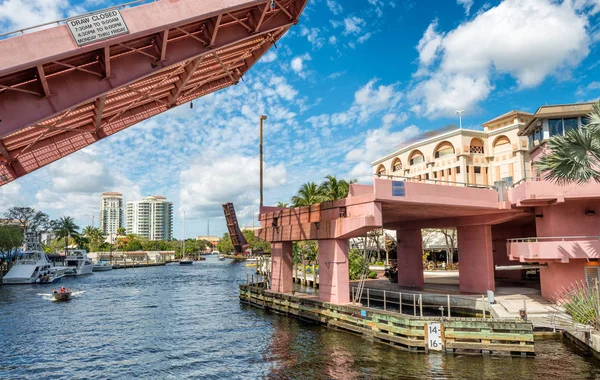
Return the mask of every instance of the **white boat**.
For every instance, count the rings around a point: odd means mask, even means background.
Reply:
[[[104,261],[105,262],[99,262],[95,264],[93,268],[93,272],[109,271],[113,269],[113,268],[112,264],[110,264]]]
[[[45,284],[54,283],[58,281],[63,277],[65,276],[65,273],[68,268],[62,267],[52,267],[47,274],[43,275],[37,279],[36,283],[41,284]]]
[[[65,258],[65,266],[68,268],[65,274],[67,276],[78,276],[82,275],[91,274],[93,270],[94,266],[93,262],[88,258],[85,250],[70,250]]]
[[[225,256],[223,254],[219,254],[218,256],[218,260],[221,261],[225,260]]]
[[[46,254],[41,251],[23,251],[20,257],[16,261],[14,265],[2,279],[3,284],[30,284],[34,283],[39,279],[51,273],[52,266]]]

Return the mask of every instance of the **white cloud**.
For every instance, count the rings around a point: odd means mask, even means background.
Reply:
[[[494,74],[508,74],[515,78],[519,88],[535,87],[548,77],[568,70],[576,66],[588,55],[590,39],[587,33],[588,22],[586,15],[576,12],[569,0],[559,4],[549,0],[506,0],[497,6],[481,13],[471,21],[465,22],[443,36],[436,32],[436,21],[430,24],[418,46],[420,65],[417,75],[429,74],[427,78],[414,86],[409,97],[416,103],[413,109],[431,118],[452,115],[458,108],[473,109],[477,103],[487,98],[494,87],[492,80]],[[430,71],[427,67],[439,58],[439,64]]]
[[[141,195],[139,186],[121,174],[117,168],[111,168],[103,161],[103,157],[95,154],[93,149],[86,148],[49,165],[49,171],[50,185],[38,190],[35,195],[36,203],[35,208],[56,216],[67,215],[73,217],[80,224],[91,224],[92,215],[98,216],[100,196],[103,191],[117,191],[122,193],[125,201],[139,199]]]
[[[18,182],[11,182],[1,187],[0,188],[0,213],[4,213],[10,208],[16,206],[21,206],[25,205],[25,198],[23,192],[22,185]],[[0,214],[0,218],[4,217]]]
[[[353,162],[357,163],[350,172],[350,177],[359,179],[359,182],[369,182],[372,177],[372,169],[370,163],[375,160],[386,154],[391,150],[396,149],[403,143],[415,137],[419,134],[419,130],[416,126],[412,125],[396,132],[391,131],[391,124],[384,124],[382,127],[367,131],[363,146],[352,150],[345,157],[347,161]],[[386,115],[384,118],[384,122],[394,118]]]
[[[5,0],[0,3],[0,31],[7,31],[13,29],[20,29],[58,20],[68,16],[74,15],[86,11],[80,6],[71,6],[68,0]]]
[[[322,47],[323,46],[324,38],[321,37],[321,33],[319,28],[308,28],[303,25],[301,25],[300,30],[300,35],[303,36],[307,37],[307,40],[312,44],[313,48],[317,49]]]
[[[330,10],[334,15],[338,15],[342,13],[343,12],[343,8],[342,7],[337,1],[333,0],[327,0],[327,5]]]
[[[271,50],[269,51],[261,57],[260,62],[265,63],[269,63],[275,61],[277,58],[277,53],[274,52],[276,51]]]
[[[307,74],[305,71],[305,67],[304,62],[312,60],[311,56],[307,53],[303,54],[305,55],[294,57],[290,63],[290,65],[291,69],[299,76],[302,78],[306,78]]]
[[[373,6],[374,10],[378,17],[380,17],[383,15],[383,11],[384,3],[382,0],[368,0],[368,3]],[[394,7],[394,4],[392,3],[389,4],[393,7]]]
[[[366,22],[361,18],[354,16],[349,17],[345,18],[343,22],[344,30],[343,34],[346,35],[352,34],[357,35],[361,33],[362,27],[366,25]]]
[[[226,202],[232,201],[238,210],[258,205],[259,201],[259,158],[234,154],[221,157],[215,160],[212,155],[203,156],[194,161],[187,169],[182,171],[180,175],[180,198],[181,204],[190,218],[205,217],[222,217],[221,205]],[[264,182],[265,190],[285,185],[287,180],[287,173],[283,164],[271,165],[265,161],[264,168]]]
[[[370,38],[372,35],[372,33],[370,32],[367,33],[359,37],[357,40],[358,43],[363,43],[370,39]]]
[[[470,10],[474,2],[474,0],[457,0],[457,3],[462,6],[463,6],[465,10],[465,14],[468,16],[470,14]]]
[[[420,64],[426,67],[433,63],[436,57],[439,48],[442,42],[443,36],[437,33],[436,29],[438,24],[437,25],[437,20],[434,20],[428,27],[426,31],[416,47],[419,53],[419,58]]]
[[[337,37],[332,35],[332,36],[329,37],[329,42],[331,45],[335,45],[337,42]]]

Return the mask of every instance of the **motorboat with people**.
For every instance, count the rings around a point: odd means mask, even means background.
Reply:
[[[87,252],[84,250],[70,250],[65,257],[65,265],[68,269],[65,273],[66,276],[78,276],[90,274],[92,273],[94,267],[94,263],[87,256]]]
[[[39,279],[51,274],[52,265],[47,256],[43,251],[34,250],[30,251],[23,251],[21,253],[12,267],[4,276],[2,280],[2,284],[29,284],[36,283]]]
[[[100,261],[93,266],[93,272],[96,272],[109,271],[113,269],[113,265],[105,261]]]
[[[219,254],[218,256],[218,260],[220,261],[224,261],[225,260],[225,256],[223,254]]]
[[[63,286],[57,291],[55,288],[53,291],[53,298],[57,301],[65,301],[71,299],[72,294],[72,290],[70,288],[68,289]]]

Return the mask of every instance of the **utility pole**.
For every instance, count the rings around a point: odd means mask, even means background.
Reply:
[[[263,121],[267,119],[267,116],[263,115],[261,115],[260,120],[260,207],[264,206],[263,205]]]

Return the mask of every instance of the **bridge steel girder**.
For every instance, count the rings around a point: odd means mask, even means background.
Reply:
[[[76,46],[65,24],[0,41],[0,169],[0,186],[5,184],[139,122],[181,104],[237,83],[250,68],[292,25],[296,24],[308,0],[279,0],[275,10],[270,9],[271,0],[180,0],[176,2],[161,0],[120,10],[130,30],[129,34],[81,47]]]

